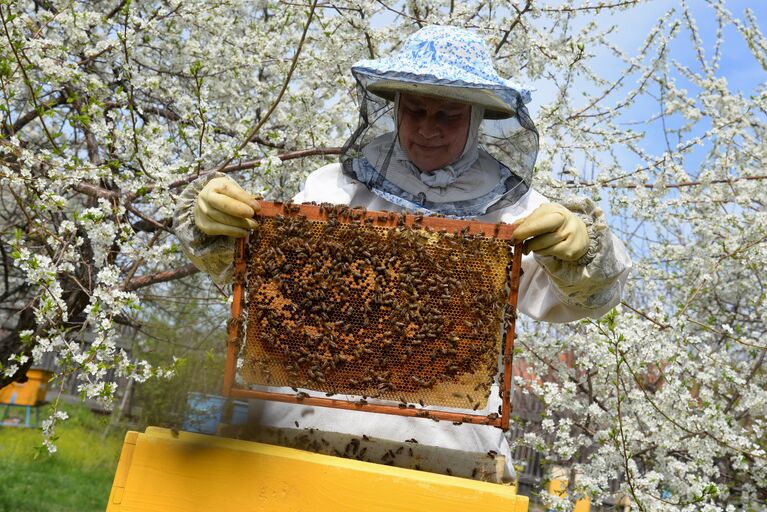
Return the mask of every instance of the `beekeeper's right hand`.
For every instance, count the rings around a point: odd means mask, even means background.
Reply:
[[[196,198],[194,210],[194,218],[196,226],[203,232],[209,235],[224,235],[236,238],[247,236],[247,230],[256,228],[257,224],[252,218],[256,212],[260,211],[260,207],[254,196],[243,190],[235,181],[226,177],[216,177],[208,182]]]

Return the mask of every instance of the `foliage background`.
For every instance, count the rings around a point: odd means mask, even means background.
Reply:
[[[640,510],[763,510],[767,500],[765,354],[767,313],[763,272],[767,257],[765,157],[767,42],[754,13],[718,0],[661,3],[649,1],[467,2],[357,0],[304,3],[283,1],[148,1],[0,0],[0,256],[2,260],[0,385],[21,377],[34,360],[53,352],[66,370],[78,372],[82,396],[110,401],[116,394],[115,377],[140,382],[170,376],[176,364],[153,354],[176,351],[167,340],[205,340],[203,318],[214,320],[226,305],[225,291],[212,288],[182,256],[170,229],[175,199],[186,184],[206,171],[223,170],[272,200],[291,196],[309,171],[330,160],[356,123],[354,85],[348,68],[355,60],[384,55],[424,23],[452,24],[480,30],[494,50],[499,73],[518,82],[542,84],[534,115],[543,140],[534,185],[555,200],[571,193],[596,198],[610,215],[613,228],[632,249],[636,266],[621,306],[605,318],[561,326],[529,324],[520,340],[523,356],[541,380],[517,383],[546,404],[543,423],[518,441],[539,449],[550,461],[574,468],[570,498],[587,495],[595,502],[609,498],[614,477]],[[734,56],[757,76],[751,87],[733,86],[727,78]],[[117,345],[124,327],[136,331],[139,349],[131,357]],[[657,14],[638,45],[627,48],[619,43],[632,37],[649,11]],[[60,416],[53,415],[43,431],[50,450]],[[551,497],[550,506],[565,510],[571,502]],[[713,29],[702,34],[698,20]]]

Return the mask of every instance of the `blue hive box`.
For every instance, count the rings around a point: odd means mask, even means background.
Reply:
[[[247,423],[248,411],[248,405],[246,401],[233,400],[222,396],[193,392],[189,392],[187,398],[187,406],[185,418],[182,428],[186,431],[207,434],[216,434],[217,428],[220,423],[226,423],[232,425],[243,425]]]

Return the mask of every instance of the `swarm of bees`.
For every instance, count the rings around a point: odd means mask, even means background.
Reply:
[[[250,236],[244,256],[247,262],[245,275],[235,276],[247,284],[243,317],[237,320],[240,337],[241,376],[248,384],[302,388],[333,394],[349,394],[410,404],[450,406],[476,410],[484,406],[496,372],[504,322],[509,314],[508,276],[511,270],[512,249],[508,241],[469,233],[469,228],[438,231],[422,225],[423,215],[408,216],[391,212],[367,212],[363,209],[321,204],[315,217],[307,218],[297,205],[284,204],[280,215],[258,217],[259,227]]]

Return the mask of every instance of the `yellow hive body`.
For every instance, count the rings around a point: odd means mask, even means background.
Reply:
[[[293,449],[149,427],[145,433],[131,432],[127,434],[106,511],[113,512],[306,511],[419,511],[463,512],[497,510],[512,512],[527,512],[528,498],[517,495],[512,487],[316,454]]]
[[[15,405],[35,405],[39,402],[43,402],[47,393],[48,383],[51,377],[52,373],[46,370],[34,369],[30,369],[27,373],[28,382],[22,383],[12,383],[0,390],[0,403],[5,404],[13,403]]]

